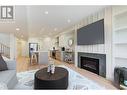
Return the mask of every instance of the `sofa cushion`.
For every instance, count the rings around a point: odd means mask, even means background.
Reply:
[[[11,82],[12,79],[14,79],[12,78],[16,76],[16,71],[14,70],[8,70],[4,71],[0,71],[0,82],[3,82],[8,85],[10,81]]]
[[[1,57],[3,58],[5,62],[8,61],[12,60],[4,56]]]
[[[0,71],[8,70],[7,65],[2,56],[1,55],[0,53]]]

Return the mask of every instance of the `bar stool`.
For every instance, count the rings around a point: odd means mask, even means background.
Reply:
[[[33,52],[32,51],[31,56],[30,60],[31,58],[30,63],[33,64],[37,64],[37,57],[36,53]]]

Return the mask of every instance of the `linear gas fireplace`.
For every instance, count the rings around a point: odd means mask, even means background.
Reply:
[[[94,73],[98,74],[99,76],[99,59],[92,58],[86,57],[81,57],[81,68],[85,69]]]
[[[79,52],[78,55],[78,67],[80,67],[81,68],[89,71],[99,75],[103,77],[106,77],[106,55],[104,54],[99,54],[91,53],[87,53]]]

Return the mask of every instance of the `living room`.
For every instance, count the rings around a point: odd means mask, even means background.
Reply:
[[[47,6],[41,5],[25,5],[23,6],[18,5],[14,6],[0,6],[1,10],[5,8],[13,9],[14,14],[12,19],[0,19],[0,41],[1,45],[0,52],[2,56],[0,60],[2,64],[0,68],[0,76],[3,76],[0,80],[0,89],[24,90],[45,89],[57,89],[80,90],[112,90],[127,89],[126,68],[127,56],[126,52],[127,44],[126,34],[127,35],[126,29],[126,24],[127,6],[116,6],[100,5],[102,6],[92,5],[87,6],[83,5],[75,6],[68,5],[66,6],[58,5],[60,6],[46,5]],[[122,73],[123,71],[122,77],[117,73],[118,69]],[[59,78],[64,76],[64,79],[58,80],[57,77]],[[47,71],[49,67],[51,71]],[[48,80],[46,84],[45,80]],[[58,81],[53,81],[56,79]],[[51,85],[49,82],[50,79]]]

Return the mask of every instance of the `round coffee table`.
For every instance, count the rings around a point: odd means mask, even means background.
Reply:
[[[53,74],[51,74],[47,72],[47,68],[44,68],[40,70],[35,73],[34,85],[34,89],[67,89],[68,85],[68,72],[65,68],[59,67],[55,67],[55,73]]]

